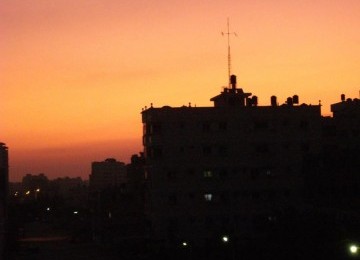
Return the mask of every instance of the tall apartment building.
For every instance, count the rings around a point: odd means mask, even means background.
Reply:
[[[278,105],[276,97],[271,96],[271,106],[258,106],[258,98],[236,86],[236,78],[233,74],[230,86],[211,99],[214,103],[214,107],[172,107],[166,106],[159,108],[151,107],[142,111],[143,133],[143,142],[146,165],[145,177],[147,184],[147,214],[151,224],[151,238],[164,244],[181,241],[191,241],[198,244],[217,239],[224,235],[236,237],[245,236],[256,230],[260,232],[262,227],[275,221],[293,207],[300,207],[303,189],[302,176],[302,159],[308,154],[318,152],[320,145],[320,134],[321,120],[320,105],[298,104],[299,99],[296,95],[287,99],[286,104]]]
[[[8,187],[8,168],[9,170],[8,161],[8,148],[4,143],[0,143],[0,259],[4,259],[4,249],[5,251],[4,245],[6,241],[6,231],[7,213],[7,209]]]
[[[333,117],[326,117],[322,119],[322,147],[320,153],[314,156],[310,157],[305,165],[307,174],[307,184],[310,200],[319,200],[319,203],[336,209],[357,210],[360,200],[359,194],[360,182],[360,177],[359,173],[360,165],[360,100],[356,98],[355,99],[347,98],[342,94],[340,102],[331,105],[331,110],[333,113]],[[360,216],[357,212],[356,219]]]
[[[337,136],[338,144],[339,148],[342,149],[355,147],[359,147],[360,143],[360,100],[356,98],[354,99],[349,98],[345,100],[345,96],[343,93],[341,96],[341,102],[336,103],[331,105],[331,110],[333,113],[333,124],[335,128],[335,135]]]
[[[112,187],[119,187],[122,185],[126,184],[127,180],[126,174],[127,176],[126,166],[124,162],[120,162],[113,158],[109,158],[104,161],[100,162],[92,162],[92,169],[91,173],[89,177],[89,187],[91,191],[104,189]]]

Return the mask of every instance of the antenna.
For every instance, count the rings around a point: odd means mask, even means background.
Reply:
[[[230,43],[230,35],[232,34],[236,36],[238,35],[234,32],[230,32],[229,19],[228,17],[227,19],[227,31],[226,33],[222,32],[222,35],[227,34],[228,51],[228,71],[229,87],[231,83],[230,81],[231,69],[231,60]]]

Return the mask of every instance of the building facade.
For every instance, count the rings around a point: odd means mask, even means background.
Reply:
[[[92,162],[92,168],[91,173],[89,177],[89,187],[91,191],[104,189],[112,187],[118,187],[126,185],[127,179],[126,166],[124,162],[120,162],[113,158],[109,158],[104,161],[100,162]]]
[[[309,198],[313,201],[318,201],[317,204],[333,208],[337,210],[357,211],[357,206],[360,202],[360,176],[359,172],[360,166],[360,99],[345,99],[345,95],[341,95],[341,101],[330,106],[333,113],[333,117],[326,117],[322,118],[322,127],[321,131],[322,141],[321,149],[319,153],[309,158],[305,165],[307,174],[307,185]]]
[[[1,259],[5,259],[5,255],[6,234],[7,214],[8,194],[8,177],[9,173],[8,156],[8,148],[4,143],[0,143],[0,257]]]
[[[180,241],[190,241],[194,243],[205,243],[223,236],[244,237],[257,231],[261,233],[262,228],[275,222],[290,209],[301,205],[303,188],[302,175],[302,161],[307,154],[319,152],[320,146],[320,132],[321,122],[320,105],[298,104],[298,96],[289,97],[284,105],[278,105],[275,95],[271,99],[271,106],[258,106],[257,97],[236,87],[236,76],[231,76],[231,86],[212,99],[215,107],[151,107],[142,111],[144,153],[146,162],[145,176],[147,185],[147,214],[150,221],[152,239],[161,243],[176,243]]]

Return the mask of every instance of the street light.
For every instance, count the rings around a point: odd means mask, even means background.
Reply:
[[[222,239],[223,242],[225,243],[229,242],[229,237],[227,236],[223,236]]]
[[[349,246],[349,250],[352,255],[354,255],[358,253],[358,251],[359,247],[357,245],[353,244]]]
[[[37,200],[38,196],[38,195],[40,192],[40,188],[37,188],[35,191],[35,200]]]

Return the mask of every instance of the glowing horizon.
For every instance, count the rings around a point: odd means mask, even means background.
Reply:
[[[141,151],[141,108],[153,104],[157,107],[166,105],[175,106],[187,105],[190,101],[195,106],[212,106],[210,98],[220,93],[221,87],[227,85],[227,39],[220,34],[226,31],[226,19],[230,17],[230,31],[236,32],[238,37],[231,37],[232,73],[238,76],[238,86],[259,97],[259,105],[270,105],[270,96],[275,95],[282,104],[288,96],[299,95],[300,103],[318,104],[321,99],[323,115],[330,115],[330,104],[340,102],[340,95],[344,93],[348,98],[359,98],[360,80],[360,36],[358,29],[360,22],[360,2],[355,0],[335,1],[249,1],[171,1],[129,1],[101,0],[73,1],[59,0],[55,2],[41,1],[29,2],[18,0],[4,0],[0,6],[1,23],[0,48],[3,57],[0,61],[1,103],[0,113],[2,118],[0,141],[7,144],[10,154],[10,180],[18,180],[27,173],[44,173],[52,178],[64,175],[88,177],[91,160],[103,160],[111,156],[123,161],[129,161],[131,155]],[[101,144],[109,146],[89,154],[87,148]],[[64,173],[54,166],[60,158],[64,159]],[[67,151],[61,157],[59,151]]]

